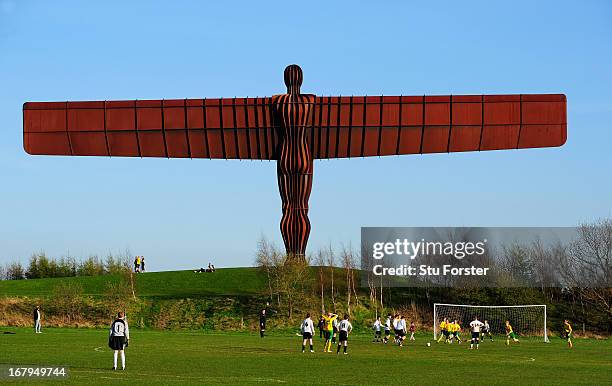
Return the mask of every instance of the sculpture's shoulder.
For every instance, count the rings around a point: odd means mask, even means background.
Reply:
[[[314,102],[316,99],[316,95],[312,94],[299,94],[298,97],[302,100],[308,102]],[[271,97],[272,101],[277,101],[281,100],[286,99],[291,95],[289,94],[276,94],[278,95],[274,95]]]

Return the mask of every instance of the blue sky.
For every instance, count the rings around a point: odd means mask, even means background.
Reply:
[[[305,70],[302,91],[322,95],[391,95],[511,93],[566,93],[568,100],[568,143],[562,148],[513,151],[316,161],[310,216],[313,228],[309,243],[310,252],[327,245],[359,244],[360,226],[568,226],[612,215],[612,22],[611,2],[516,1],[512,2],[302,2],[297,7],[285,2],[143,2],[109,1],[85,2],[0,0],[0,263],[27,259],[32,252],[43,251],[53,257],[100,255],[125,251],[146,256],[151,270],[192,268],[213,261],[218,266],[252,266],[258,240],[262,235],[282,245],[278,228],[281,211],[274,163],[255,161],[42,157],[27,156],[22,147],[22,102],[29,101],[184,98],[202,97],[264,96],[283,92],[282,71],[287,64],[298,63]]]

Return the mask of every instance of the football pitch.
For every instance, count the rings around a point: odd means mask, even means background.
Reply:
[[[122,381],[141,384],[275,384],[279,383],[296,384],[453,384],[612,384],[612,343],[608,340],[575,340],[574,350],[567,349],[564,341],[558,338],[551,338],[551,343],[530,340],[507,347],[501,335],[493,342],[486,341],[480,345],[480,350],[468,351],[468,345],[449,345],[432,343],[430,348],[425,345],[432,337],[419,334],[416,341],[400,347],[371,342],[369,335],[351,335],[348,355],[322,352],[322,341],[316,336],[315,341],[315,353],[301,353],[301,338],[297,336],[276,334],[262,338],[254,334],[230,334],[195,332],[170,332],[133,329],[129,346],[126,350],[127,364],[125,371],[112,371],[112,352],[107,346],[107,330],[46,328],[42,334],[35,334],[30,329],[16,328],[1,329],[15,334],[0,334],[0,365],[64,365],[70,367],[69,384],[110,384]]]

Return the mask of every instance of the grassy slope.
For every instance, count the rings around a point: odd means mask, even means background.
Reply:
[[[70,383],[113,384],[121,380],[147,384],[191,383],[262,384],[280,383],[325,384],[518,384],[612,384],[612,341],[577,340],[573,350],[567,349],[562,339],[555,339],[549,344],[532,341],[506,347],[501,340],[482,344],[479,351],[468,351],[466,346],[434,344],[429,348],[425,346],[428,337],[418,335],[416,343],[403,347],[370,343],[369,336],[352,336],[348,356],[321,353],[321,340],[315,338],[315,354],[299,352],[301,341],[300,337],[276,335],[260,339],[256,334],[206,334],[195,332],[170,332],[133,330],[130,346],[127,350],[127,370],[116,372],[109,370],[112,365],[112,353],[106,346],[106,330],[48,329],[36,336],[31,330],[11,328],[15,335],[0,335],[0,364],[70,365],[71,369]]]
[[[265,277],[258,275],[255,268],[227,268],[219,269],[214,273],[196,273],[189,271],[152,272],[135,275],[137,292],[140,297],[190,297],[222,295],[247,295],[261,293],[265,288]],[[0,296],[48,296],[52,293],[54,286],[63,281],[80,283],[85,295],[98,296],[103,296],[108,282],[117,278],[109,275],[103,276],[60,278],[26,280],[0,281]]]

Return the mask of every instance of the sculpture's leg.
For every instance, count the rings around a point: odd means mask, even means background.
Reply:
[[[312,160],[309,160],[307,171],[299,173],[284,172],[281,167],[278,167],[278,179],[279,187],[282,203],[282,217],[280,225],[281,232],[288,255],[297,258],[304,258],[308,239],[311,227],[308,216],[308,202],[312,187],[312,171],[313,167]]]

